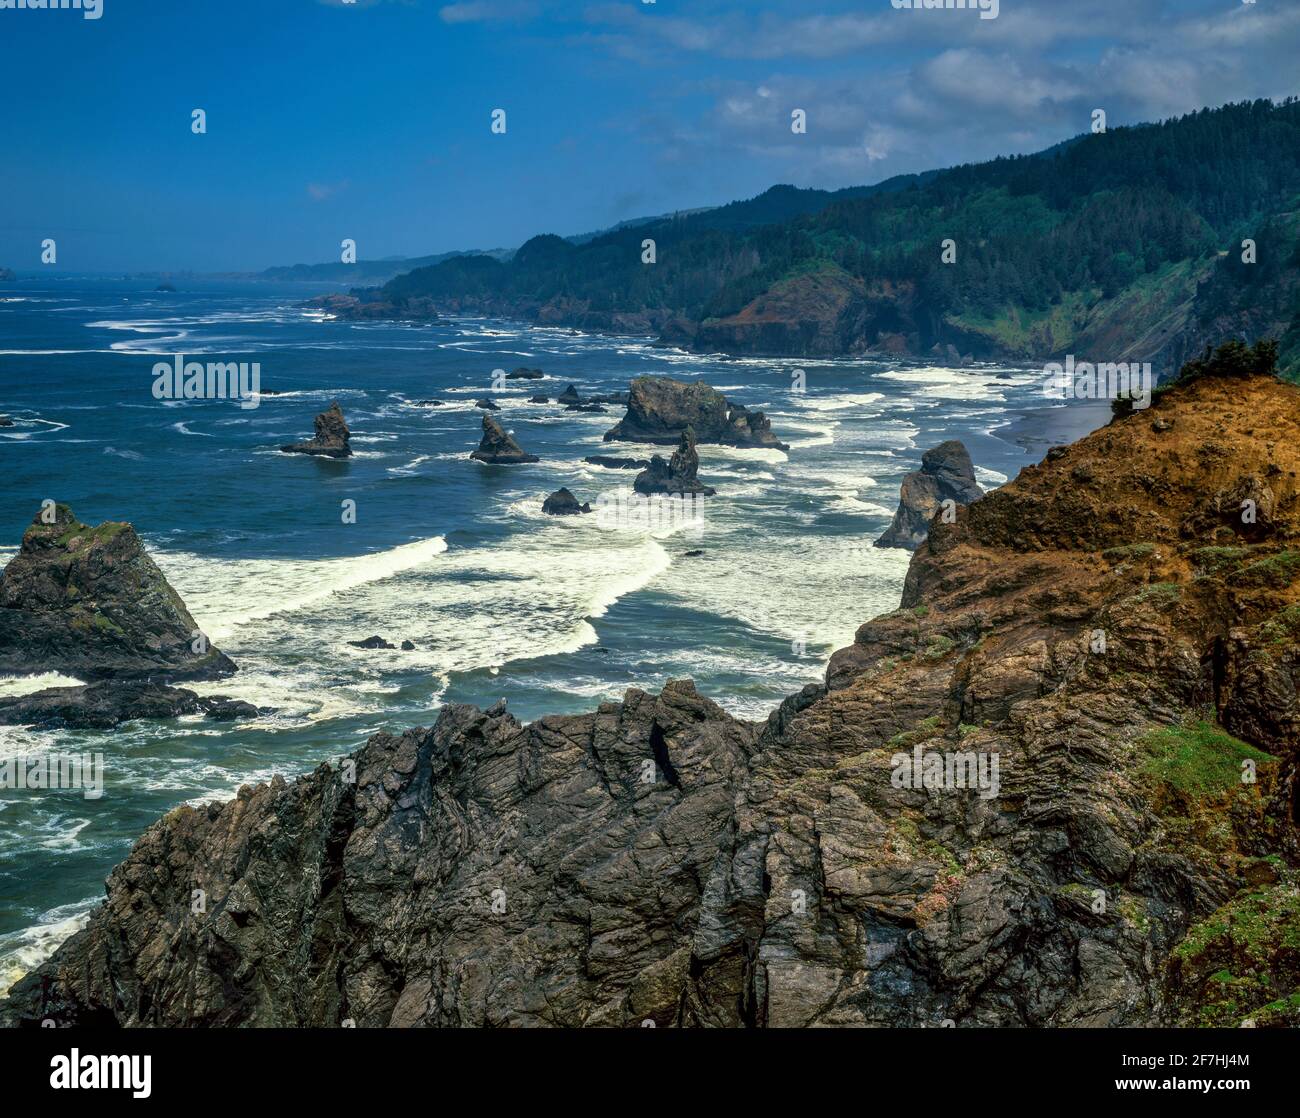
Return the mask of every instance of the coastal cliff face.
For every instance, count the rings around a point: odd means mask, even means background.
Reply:
[[[681,680],[654,696],[636,689],[592,713],[520,723],[503,708],[445,707],[434,728],[374,736],[352,759],[248,789],[226,804],[176,809],[149,829],[107,882],[107,902],[51,960],[14,987],[0,1021],[19,1024],[410,1026],[1018,1026],[1300,1023],[1300,918],[1295,764],[1300,723],[1300,391],[1268,378],[1200,378],[1049,458],[933,529],[912,560],[901,609],[865,623],[825,674],[759,724],[737,721]]]

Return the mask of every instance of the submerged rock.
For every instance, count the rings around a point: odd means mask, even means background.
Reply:
[[[549,515],[574,515],[591,512],[590,503],[579,504],[575,496],[566,488],[561,488],[547,497],[543,503],[542,512]]]
[[[479,447],[470,454],[471,458],[487,463],[500,464],[519,464],[536,462],[540,460],[537,456],[524,452],[514,438],[503,429],[498,421],[490,415],[483,414],[483,433]]]
[[[520,367],[511,372],[506,375],[506,379],[542,379],[545,375],[542,370],[534,368]]]
[[[475,407],[486,410],[495,411],[500,410],[498,405],[489,398],[485,397],[475,401]]]
[[[14,426],[13,420],[7,415],[0,414],[0,428],[6,428]]]
[[[148,677],[156,681],[217,678],[236,671],[233,662],[206,641],[186,607],[146,551],[130,523],[107,522],[93,528],[79,522],[68,506],[58,505],[37,516],[24,535],[20,550],[0,575],[0,673],[29,674],[56,672],[84,679]]]
[[[678,447],[667,462],[661,455],[653,455],[648,466],[634,481],[635,492],[645,495],[664,494],[713,496],[717,491],[699,482],[697,475],[699,460],[693,431],[688,427],[680,436]]]
[[[765,447],[786,451],[790,447],[776,438],[764,413],[750,410],[739,404],[732,404],[715,388],[702,382],[683,382],[664,377],[644,376],[632,380],[626,416],[604,435],[605,441],[622,440],[669,444],[677,443],[686,429],[692,428],[698,442],[750,447]]]
[[[396,647],[379,635],[374,635],[367,638],[346,642],[351,646],[362,649],[393,649]]]
[[[949,440],[923,453],[921,469],[906,475],[901,487],[899,507],[889,528],[874,542],[877,547],[899,547],[915,551],[926,538],[932,520],[943,502],[950,500],[958,506],[968,505],[982,496],[982,491],[976,482],[973,464],[964,444],[957,440]]]
[[[350,447],[350,433],[339,405],[335,400],[327,410],[317,415],[314,421],[315,435],[311,440],[279,447],[282,452],[339,458],[349,457],[353,453]]]
[[[529,397],[529,403],[546,404],[550,403],[550,399],[547,395],[540,394]]]

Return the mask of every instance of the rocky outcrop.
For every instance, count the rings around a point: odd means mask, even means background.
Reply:
[[[494,417],[485,413],[482,420],[483,432],[479,447],[469,455],[472,459],[494,464],[517,464],[530,463],[540,461],[537,456],[524,452],[512,436],[504,430]]]
[[[543,371],[536,368],[520,367],[507,374],[505,379],[542,379],[545,375]]]
[[[577,391],[575,385],[569,384],[561,394],[557,398],[557,403],[564,405],[574,405],[581,404],[583,399]]]
[[[336,400],[326,411],[317,415],[314,421],[315,435],[310,441],[280,446],[280,450],[285,453],[296,453],[334,458],[345,458],[351,456],[350,433],[339,405]]]
[[[678,495],[697,494],[711,497],[717,491],[700,482],[697,477],[699,459],[693,432],[689,427],[681,434],[678,447],[667,462],[661,455],[653,455],[648,466],[634,481],[634,491],[644,495]]]
[[[632,380],[626,416],[604,436],[606,441],[617,440],[639,441],[670,445],[678,442],[686,428],[692,428],[699,442],[748,447],[766,447],[789,450],[771,431],[770,422],[762,411],[750,411],[742,405],[728,403],[724,395],[703,382],[684,382],[662,377],[644,376]]]
[[[498,405],[489,398],[484,397],[475,401],[474,406],[483,410],[496,411],[500,410]]]
[[[381,636],[376,634],[370,637],[346,642],[351,646],[366,650],[391,650],[396,647]]]
[[[897,547],[916,550],[926,538],[932,520],[944,502],[953,501],[947,510],[954,515],[956,507],[967,505],[981,497],[982,492],[975,480],[974,467],[968,452],[959,440],[949,440],[923,453],[921,469],[908,474],[902,482],[899,507],[889,528],[874,542],[877,547]]]
[[[21,725],[39,729],[109,729],[127,721],[139,719],[163,719],[189,714],[201,713],[215,720],[255,717],[261,712],[252,704],[220,695],[200,696],[191,690],[142,681],[102,681],[84,686],[48,688],[22,696],[0,699],[0,725]]]
[[[302,304],[307,308],[324,313],[334,319],[346,321],[401,320],[422,322],[436,320],[439,316],[433,300],[423,296],[392,299],[386,297],[377,291],[367,291],[364,298],[356,295],[334,294],[316,297]]]
[[[151,558],[130,523],[106,522],[94,528],[79,522],[67,506],[58,505],[38,514],[23,536],[20,550],[0,575],[0,673],[25,674],[57,672],[83,679],[149,678],[155,681],[215,678],[232,673],[236,666],[202,637],[199,626]]]
[[[0,1007],[5,1024],[200,1026],[681,1026],[1136,1027],[1197,1023],[1295,1024],[1296,756],[1300,726],[1300,392],[1275,381],[1204,379],[1161,396],[1149,412],[1122,418],[936,526],[911,561],[902,608],[866,623],[826,672],[758,724],[736,720],[681,680],[655,695],[636,689],[590,713],[518,722],[504,707],[445,706],[433,728],[375,734],[348,765],[326,764],[291,784],[278,777],[222,805],[177,808],[149,829],[107,881],[107,903]],[[1274,495],[1268,535],[1248,541],[1213,501],[1254,476]]]
[[[550,495],[543,501],[542,512],[549,515],[575,515],[591,512],[590,504],[585,502],[580,504],[574,495],[567,488],[563,487]]]
[[[585,463],[612,469],[633,469],[642,470],[649,466],[649,460],[626,457],[617,457],[594,455],[583,458]]]
[[[0,428],[6,428],[15,426],[13,420],[7,415],[0,414]]]

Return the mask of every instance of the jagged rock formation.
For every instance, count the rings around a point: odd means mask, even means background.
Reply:
[[[574,405],[582,403],[582,398],[576,389],[575,385],[569,384],[566,388],[557,398],[557,403],[565,405]]]
[[[350,457],[353,453],[350,447],[350,433],[339,405],[336,400],[326,411],[317,415],[314,421],[315,435],[310,441],[280,446],[281,452],[340,458]]]
[[[108,729],[130,720],[170,718],[185,714],[202,713],[216,721],[256,716],[260,713],[252,704],[220,695],[200,696],[190,690],[141,681],[102,681],[85,686],[48,688],[27,695],[0,699],[0,724],[28,726],[39,729]]]
[[[866,623],[818,682],[785,701],[763,725],[737,721],[681,680],[653,696],[636,689],[591,713],[520,723],[503,708],[444,707],[434,728],[373,736],[348,767],[326,764],[290,785],[279,778],[201,810],[180,806],[148,830],[107,883],[108,903],[48,963],[16,985],[0,1011],[4,1023],[159,1025],[566,1026],[1021,1026],[1296,1023],[1297,756],[1300,713],[1300,392],[1271,380],[1205,378],[1159,397],[1150,412],[1127,415],[936,526],[913,558],[901,609]],[[1227,514],[1234,496],[1246,490],[1269,498],[1268,529]],[[193,889],[206,890],[207,913],[192,912]]]
[[[498,421],[489,414],[485,413],[482,420],[483,432],[479,447],[470,454],[471,458],[487,463],[500,464],[520,464],[540,461],[537,456],[524,452],[514,438],[503,429]]]
[[[724,395],[704,382],[687,383],[664,377],[643,376],[632,380],[626,416],[604,436],[606,441],[618,439],[671,445],[677,443],[687,428],[693,428],[698,442],[748,447],[766,447],[789,450],[771,431],[770,420],[760,411],[750,411],[742,405],[728,403]]]
[[[542,512],[549,515],[575,515],[591,512],[590,504],[585,502],[580,504],[572,493],[566,487],[562,488],[551,494],[543,501]]]
[[[959,440],[949,440],[923,453],[921,469],[906,475],[901,487],[899,507],[889,528],[875,542],[876,547],[898,547],[915,550],[924,542],[932,520],[943,502],[950,500],[957,505],[967,505],[981,497],[982,492],[975,479],[974,469],[969,453]]]
[[[199,626],[151,558],[129,523],[107,522],[93,528],[79,522],[67,505],[56,505],[48,525],[39,513],[23,536],[20,550],[0,575],[0,673],[27,674],[58,672],[84,679],[147,678],[157,681],[215,678],[232,673],[236,667],[221,651],[201,642],[195,652]]]
[[[653,455],[647,467],[634,481],[634,491],[644,495],[664,494],[669,495],[699,494],[706,496],[714,495],[716,490],[701,483],[697,477],[699,459],[693,430],[689,427],[681,434],[678,447],[667,462],[661,455]]]

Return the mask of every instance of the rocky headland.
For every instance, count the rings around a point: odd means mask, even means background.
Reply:
[[[1006,1027],[1300,1024],[1300,837],[1296,766],[1300,727],[1300,391],[1268,376],[1202,375],[1047,459],[933,528],[912,559],[900,608],[866,623],[825,672],[759,724],[737,720],[682,680],[580,713],[521,723],[504,707],[444,706],[434,727],[374,735],[348,765],[324,764],[303,778],[243,788],[229,803],[177,808],[151,827],[107,881],[107,904],[0,1005],[6,1025],[411,1027],[456,1026]],[[208,895],[206,913],[192,912],[193,889]]]
[[[718,390],[703,382],[684,382],[665,377],[643,376],[634,379],[631,384],[625,417],[604,435],[604,439],[648,442],[668,445],[677,444],[687,428],[693,429],[696,441],[743,447],[764,447],[788,451],[789,447],[772,434],[770,422],[762,411],[750,411],[742,405],[729,402]]]
[[[314,422],[315,435],[311,440],[281,446],[280,450],[285,453],[293,453],[334,458],[351,457],[350,432],[339,404],[335,400],[329,408],[316,416]]]
[[[436,320],[439,316],[433,300],[417,296],[406,298],[386,298],[378,290],[366,290],[363,297],[351,294],[334,294],[317,297],[304,303],[303,307],[322,312],[340,321],[403,320],[420,322]]]
[[[482,434],[479,447],[470,454],[470,458],[487,463],[508,465],[530,463],[539,461],[538,456],[524,452],[513,436],[506,432],[492,415],[485,412],[482,419]]]
[[[950,511],[955,512],[955,506],[967,505],[980,498],[982,491],[976,482],[973,464],[968,451],[959,440],[949,440],[923,453],[921,469],[907,474],[901,485],[899,506],[889,527],[875,542],[876,547],[897,547],[916,550],[926,538],[931,521],[944,503],[951,500]]]

